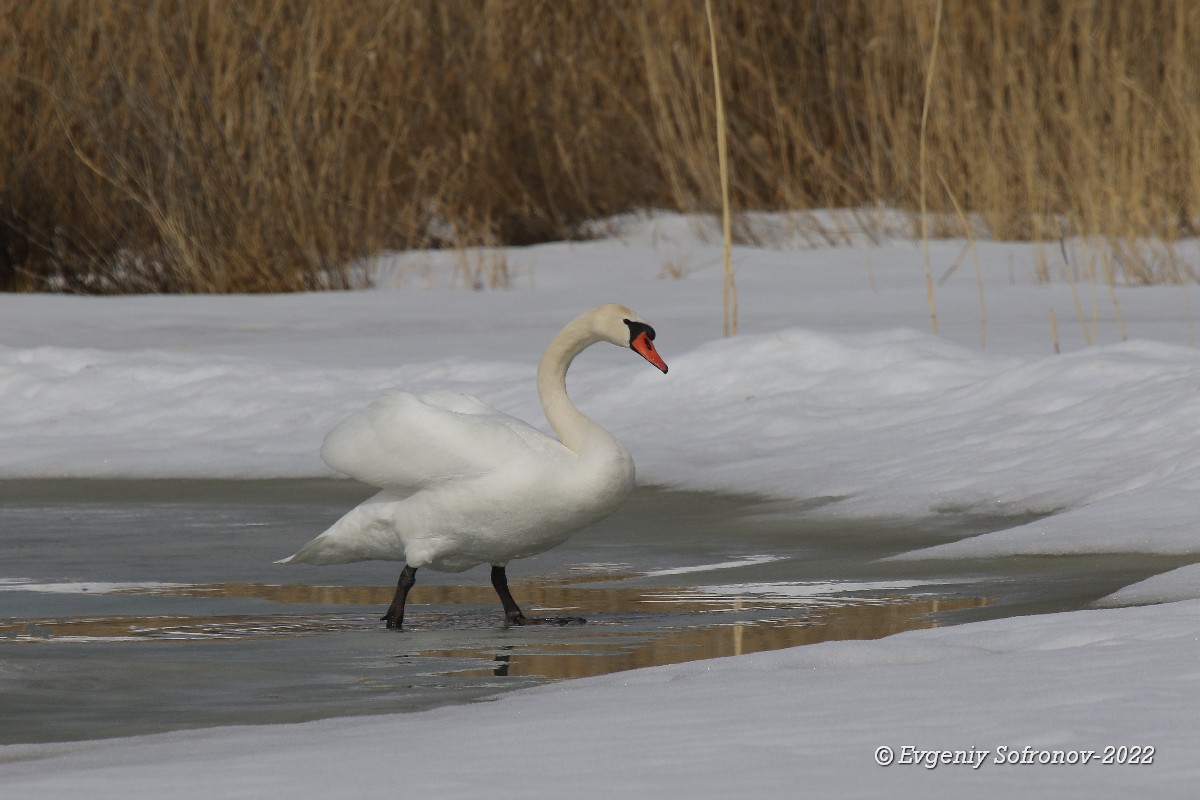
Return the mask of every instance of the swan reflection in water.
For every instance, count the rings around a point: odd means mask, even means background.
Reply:
[[[599,675],[631,669],[756,652],[832,640],[878,638],[907,630],[937,626],[937,614],[988,605],[987,598],[885,593],[806,597],[796,587],[783,586],[778,594],[731,595],[710,593],[705,587],[639,587],[595,585],[555,579],[523,582],[519,587],[538,609],[598,614],[595,622],[564,639],[507,632],[491,626],[490,587],[479,585],[422,585],[413,593],[424,609],[403,652],[396,655],[408,662],[427,660],[432,669],[463,678],[498,677],[535,677],[552,680]],[[8,620],[0,623],[0,640],[33,643],[76,641],[199,643],[212,640],[241,641],[366,631],[366,622],[359,610],[386,600],[387,589],[376,587],[232,583],[218,584],[134,587],[111,592],[218,600],[252,598],[295,606],[330,605],[344,608],[340,614],[170,615]],[[637,575],[605,575],[602,580],[617,582]]]

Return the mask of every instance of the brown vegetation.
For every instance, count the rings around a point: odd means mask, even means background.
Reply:
[[[360,279],[351,265],[383,248],[515,244],[579,235],[581,222],[642,207],[714,211],[721,201],[708,27],[701,0],[563,2],[559,0],[329,0],[0,1],[0,288],[7,290],[249,292],[348,286]],[[1185,0],[945,0],[935,62],[931,61],[936,3],[925,0],[716,0],[715,11],[734,207],[778,209],[884,206],[916,211],[922,203],[953,221],[958,206],[980,223],[978,235],[1052,240],[1072,233],[1102,239],[1127,279],[1142,282],[1192,277],[1172,255],[1170,241],[1195,234],[1200,207],[1200,6]],[[1144,236],[1165,241],[1156,259],[1135,244]],[[923,159],[919,157],[927,77],[930,84]]]

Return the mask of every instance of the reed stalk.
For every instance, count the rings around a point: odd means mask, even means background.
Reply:
[[[732,257],[732,245],[731,214],[729,194],[729,168],[727,128],[723,98],[718,53],[716,28],[713,17],[712,0],[704,0],[709,32],[713,78],[722,216],[723,258],[723,335],[727,337],[737,335],[738,321],[737,299]]]
[[[938,331],[936,304],[930,254],[927,197],[926,190],[928,166],[927,161],[927,132],[929,111],[939,43],[943,6],[942,0],[937,0],[931,45],[925,80],[920,125],[918,148],[919,192],[921,235],[923,249],[927,298],[932,333],[936,335]]]

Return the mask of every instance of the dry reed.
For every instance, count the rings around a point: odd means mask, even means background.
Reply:
[[[738,311],[735,280],[732,257],[732,215],[729,191],[728,144],[727,123],[725,116],[719,64],[719,53],[717,41],[717,31],[712,8],[712,0],[705,0],[705,8],[709,31],[714,91],[714,107],[717,130],[717,147],[720,185],[723,251],[723,336],[737,335]]]
[[[586,221],[642,207],[717,212],[721,199],[709,34],[700,0],[561,2],[554,0],[351,0],[347,2],[132,0],[0,2],[0,289],[96,292],[260,292],[351,286],[363,279],[351,266],[380,249],[525,243],[584,235]],[[1200,202],[1200,4],[1169,0],[945,0],[934,39],[933,5],[925,0],[716,0],[721,87],[729,135],[730,201],[735,210],[892,207],[910,211],[918,234],[922,203],[935,223],[930,235],[956,234],[956,205],[982,223],[978,235],[1049,242],[1074,235],[1106,247],[1125,282],[1190,281],[1196,276],[1170,243],[1196,233]]]

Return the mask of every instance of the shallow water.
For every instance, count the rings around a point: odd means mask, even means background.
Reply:
[[[881,563],[883,556],[1017,524],[1023,519],[948,516],[918,521],[840,521],[820,512],[821,503],[778,505],[747,498],[640,489],[618,513],[550,553],[509,565],[513,593],[526,612],[584,615],[587,625],[506,627],[484,567],[458,575],[419,572],[403,631],[386,630],[378,620],[389,599],[400,565],[379,562],[329,567],[275,565],[371,491],[345,481],[24,481],[0,483],[0,743],[76,740],[214,725],[299,721],[332,716],[394,712],[474,699],[551,680],[840,639],[879,637],[909,629],[997,616],[1077,608],[1124,585],[1176,565],[1171,559],[1121,556]]]

